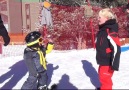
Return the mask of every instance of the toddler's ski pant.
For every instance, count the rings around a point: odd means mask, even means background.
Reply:
[[[25,82],[24,83],[21,89],[23,90],[32,89],[36,89],[41,86],[47,85],[48,75],[47,77],[47,72],[45,71],[41,73],[38,73],[40,74],[36,77],[37,76],[30,76],[29,74],[29,76]],[[37,86],[37,84],[38,84],[38,85]]]
[[[112,84],[112,79],[111,79],[114,72],[115,71],[110,69],[112,68],[109,66],[99,66],[99,70],[98,71],[101,84],[101,85],[100,89],[103,90],[105,89],[112,90],[112,88],[113,82]]]

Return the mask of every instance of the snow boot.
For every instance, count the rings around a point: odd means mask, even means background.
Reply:
[[[48,90],[47,85],[43,85],[45,86],[40,86],[39,85],[38,90]]]

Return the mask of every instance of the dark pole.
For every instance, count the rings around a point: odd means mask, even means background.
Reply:
[[[22,0],[20,0],[21,6],[21,16],[22,28],[22,36],[23,34],[23,20],[22,9]]]

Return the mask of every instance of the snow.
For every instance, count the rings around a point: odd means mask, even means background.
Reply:
[[[99,83],[98,75],[97,70],[98,72],[98,65],[96,64],[95,53],[96,55],[96,50],[92,48],[92,49],[75,50],[61,51],[54,50],[49,54],[46,56],[48,64],[48,76],[49,78],[48,83],[50,88],[54,83],[58,84],[59,89],[95,89],[95,88],[100,86],[100,81]],[[3,46],[3,53],[4,54],[0,55],[0,88],[3,89],[20,89],[23,84],[28,76],[27,68],[26,67],[23,58],[23,51],[25,47],[24,45],[10,45],[6,47]],[[121,57],[120,60],[121,60],[120,65],[120,70],[115,72],[112,78],[113,82],[113,89],[129,89],[129,45],[125,45],[121,47],[122,49]]]
[[[9,28],[8,30],[9,27],[8,24],[4,24],[5,27],[8,32]]]

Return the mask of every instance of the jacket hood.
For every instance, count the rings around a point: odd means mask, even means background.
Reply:
[[[103,27],[104,29],[102,30],[105,30],[107,28],[111,29],[116,32],[118,32],[118,22],[117,24],[116,19],[109,19],[111,20],[107,20],[104,24],[99,25],[99,29],[100,31]]]

